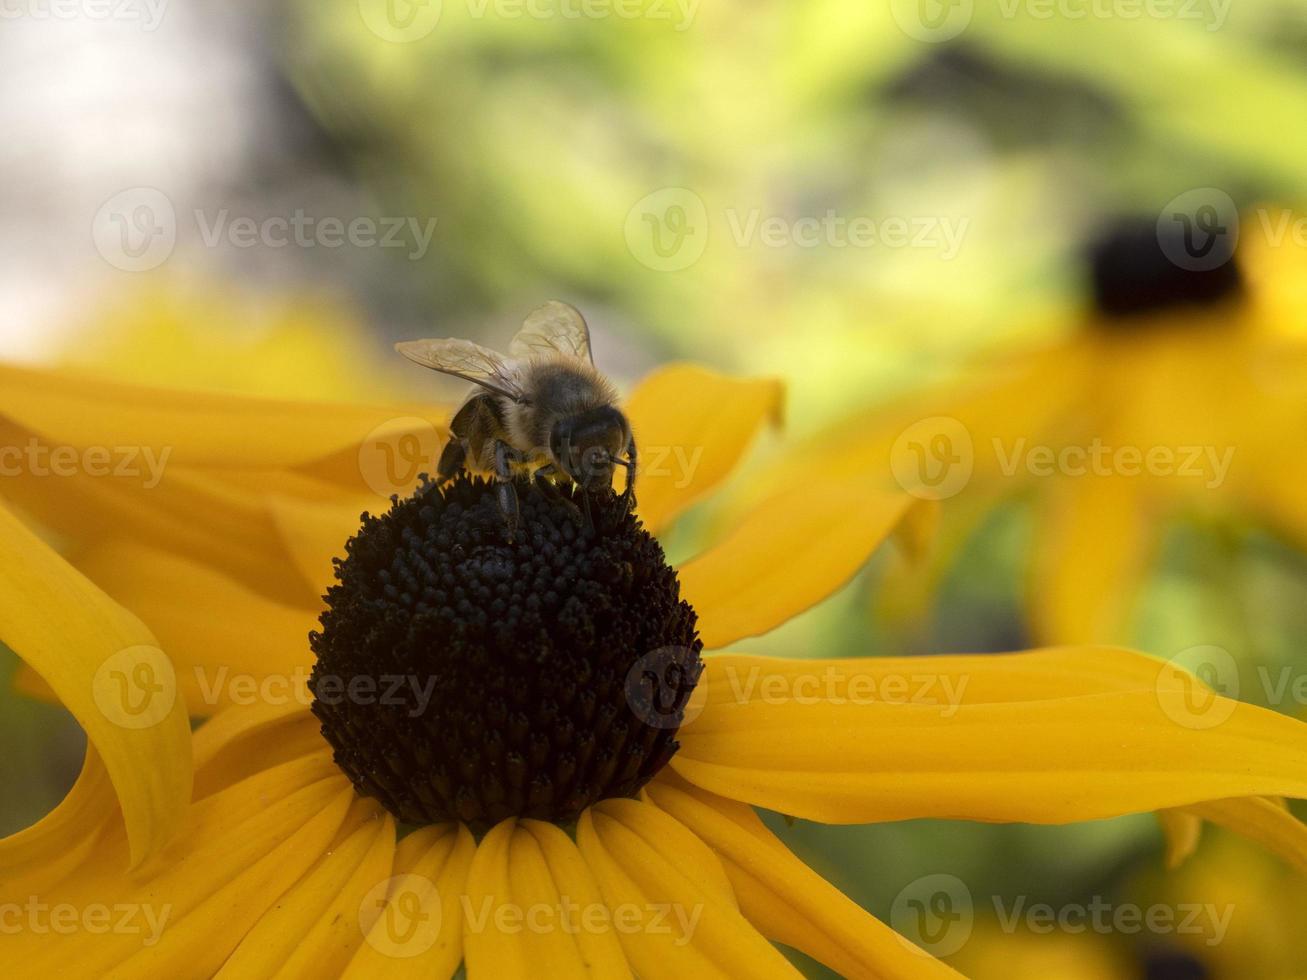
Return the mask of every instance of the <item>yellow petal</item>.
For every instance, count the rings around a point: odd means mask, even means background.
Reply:
[[[95,546],[77,560],[78,568],[147,624],[176,663],[179,681],[191,715],[207,715],[228,703],[250,704],[276,697],[293,698],[306,681],[313,661],[307,635],[317,624],[316,610],[276,602],[198,562],[136,542],[117,540]]]
[[[1112,690],[1066,678],[1064,663],[1056,663],[1044,697],[1000,699],[992,684],[981,683],[975,696],[968,692],[971,674],[984,679],[1001,656],[920,659],[890,687],[876,675],[851,674],[836,697],[827,696],[821,670],[802,675],[786,669],[775,684],[763,678],[745,692],[707,703],[701,715],[682,729],[673,768],[692,783],[725,797],[832,824],[928,817],[1044,823],[1081,821],[1235,796],[1307,796],[1307,724],[1199,689],[1193,677],[1141,656],[1158,671],[1155,687]],[[706,673],[711,692],[718,678],[711,663]],[[1040,655],[1015,663],[1036,669]],[[795,676],[813,679],[796,686]]]
[[[632,393],[625,405],[639,448],[639,470],[636,491],[639,515],[652,534],[661,531],[678,515],[721,483],[733,470],[763,425],[780,425],[784,396],[783,383],[773,379],[736,379],[691,364],[671,364],[652,372]],[[616,485],[620,488],[625,475],[619,471]]]
[[[115,809],[114,788],[102,763],[91,745],[88,750],[78,779],[63,801],[50,813],[33,826],[0,840],[0,866],[5,869],[1,893],[12,898],[39,893],[59,881],[86,858],[96,844],[98,836]]]
[[[178,697],[175,670],[148,630],[137,619],[106,596],[0,505],[0,592],[6,597],[0,605],[0,638],[42,676],[83,727],[109,775],[118,796],[130,840],[133,863],[155,850],[175,831],[190,798],[192,774],[189,731],[184,701]]]
[[[744,516],[727,538],[682,566],[679,571],[683,595],[698,611],[700,633],[707,648],[717,648],[747,637],[762,634],[828,597],[851,579],[872,553],[915,509],[927,503],[905,494],[877,490],[873,481],[857,477],[839,480],[818,479],[768,498]]]
[[[225,709],[201,725],[194,733],[193,742],[195,777],[194,800],[200,800],[261,772],[287,762],[328,751],[328,745],[321,735],[319,723],[303,704],[274,702]]]
[[[305,604],[318,598],[296,570],[280,541],[264,495],[178,465],[169,465],[156,480],[144,472],[137,476],[94,475],[79,471],[46,475],[25,470],[5,480],[6,495],[40,521],[77,544],[93,543],[106,538],[128,538],[210,565],[269,597],[293,604]],[[0,423],[0,443],[11,436],[4,423]]]
[[[409,495],[418,484],[422,475],[434,475],[441,452],[449,437],[447,422],[454,409],[441,416],[437,407],[429,406],[412,415],[397,414],[394,418],[370,432],[366,438],[356,444],[352,443],[331,454],[299,468],[297,472],[346,496],[363,496],[371,499],[374,508],[380,503],[383,507],[392,494]]]
[[[347,980],[366,980],[381,976],[397,980],[445,980],[454,974],[463,958],[463,919],[467,880],[476,847],[470,832],[463,825],[448,824],[423,828],[406,836],[397,849],[392,877],[369,893],[366,909],[373,917],[363,945],[359,946],[345,972]]]
[[[1200,840],[1203,820],[1186,810],[1174,809],[1164,809],[1157,812],[1156,817],[1163,832],[1165,844],[1165,858],[1167,868],[1173,870],[1179,867],[1195,852]]]
[[[269,770],[195,806],[178,838],[130,876],[121,869],[122,841],[109,840],[93,861],[39,899],[51,906],[133,908],[137,911],[130,928],[76,929],[56,938],[30,929],[6,937],[0,961],[21,974],[125,977],[204,976],[213,975],[261,916],[322,857],[340,832],[355,797],[347,782],[324,756]]]
[[[797,659],[721,652],[705,656],[705,670],[695,692],[696,701],[709,706],[731,706],[761,699],[764,703],[846,701],[857,703],[926,704],[946,709],[959,704],[1000,703],[1119,691],[1152,690],[1160,684],[1179,684],[1187,676],[1159,661],[1116,646],[1057,647],[1009,654],[957,654],[903,657]],[[708,711],[687,723],[683,730],[706,731],[714,725],[714,711]]]
[[[770,943],[740,914],[720,861],[706,845],[668,814],[650,805],[629,800],[608,800],[584,812],[577,827],[577,843],[616,921],[626,921],[628,926],[617,930],[625,955],[636,975],[647,978],[712,977],[770,977],[799,975]]]
[[[0,365],[0,386],[5,393],[0,413],[52,443],[77,447],[146,447],[178,464],[248,467],[301,465],[364,442],[377,427],[393,426],[396,419],[409,418],[443,429],[448,410],[445,406],[366,406],[324,402],[300,402],[213,392],[135,386],[87,377],[71,371]]]
[[[1051,643],[1092,642],[1119,642],[1127,633],[1132,606],[1155,544],[1159,515],[1146,513],[1140,497],[1140,481],[1123,476],[1084,476],[1057,479],[1042,495],[1032,573],[1031,618],[1039,640]]]
[[[967,494],[952,498],[938,508],[919,508],[926,520],[905,522],[911,526],[934,525],[928,544],[894,549],[885,570],[877,575],[870,601],[873,616],[877,621],[909,629],[918,627],[936,606],[946,577],[956,565],[958,553],[1009,495],[1010,487],[991,485],[972,488]],[[906,535],[896,532],[894,543],[900,545]]]
[[[653,802],[681,822],[717,853],[725,868],[744,915],[767,937],[805,952],[842,976],[853,978],[926,977],[959,977],[956,972],[917,948],[855,904],[798,859],[765,827],[752,808],[664,778],[650,784],[646,793]]]
[[[344,557],[346,541],[359,530],[363,512],[382,513],[389,507],[388,503],[360,497],[342,501],[311,502],[270,495],[269,503],[279,534],[305,581],[309,583],[315,594],[320,596],[334,580],[333,558]]]
[[[332,849],[263,916],[224,965],[218,978],[315,978],[339,975],[363,939],[359,923],[360,910],[372,891],[390,877],[395,847],[395,824],[389,814],[379,813],[375,801],[356,800],[355,809],[370,813],[370,817],[333,845]]]
[[[1187,807],[1184,813],[1216,824],[1256,842],[1278,855],[1297,871],[1307,874],[1307,826],[1293,815],[1281,801],[1264,798],[1254,798],[1213,800]]]
[[[206,859],[213,863],[241,860],[242,874],[216,890],[188,913],[180,912],[164,933],[164,939],[154,946],[143,949],[116,969],[114,976],[150,978],[181,975],[190,971],[200,976],[215,972],[236,943],[325,850],[335,835],[354,797],[350,789],[340,790],[340,781],[328,780],[335,795],[327,795],[320,784],[293,801],[298,804],[314,800],[314,806],[292,812],[301,824],[265,856],[252,861],[242,855],[211,855]],[[167,896],[168,886],[160,883],[149,893]]]
[[[975,365],[972,372],[981,381],[920,392],[852,414],[791,450],[760,482],[766,494],[796,482],[813,480],[816,474],[833,479],[860,476],[876,480],[886,487],[921,481],[928,496],[933,489],[943,495],[970,489],[975,482],[999,480],[1014,484],[1005,462],[1014,445],[1047,442],[1054,423],[1072,406],[1078,407],[1083,397],[1083,382],[1091,373],[1081,344],[1070,343],[991,363]],[[941,454],[931,449],[935,436],[949,437]],[[934,462],[949,460],[943,469]]]
[[[509,820],[500,823],[486,835],[473,861],[467,889],[468,905],[464,925],[467,968],[470,980],[522,976],[619,978],[631,975],[612,924],[605,921],[606,910],[594,879],[570,839],[558,827],[537,821]]]

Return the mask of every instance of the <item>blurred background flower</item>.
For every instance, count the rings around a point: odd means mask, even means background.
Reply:
[[[330,400],[453,400],[461,388],[403,368],[387,349],[395,339],[446,334],[500,342],[537,302],[557,295],[586,311],[598,362],[627,385],[657,362],[686,356],[721,369],[786,379],[788,432],[801,439],[875,405],[978,378],[977,367],[1075,340],[1085,321],[1084,247],[1111,215],[1163,215],[1220,199],[1241,213],[1239,249],[1249,283],[1247,315],[1273,349],[1292,349],[1307,336],[1307,70],[1307,14],[1297,0],[911,2],[699,3],[694,0],[354,0],[203,6],[156,0],[61,5],[25,0],[5,7],[0,52],[8,83],[0,97],[0,357],[55,362],[114,379]],[[1161,529],[1151,570],[1131,589],[1134,616],[1117,638],[1164,657],[1198,646],[1233,651],[1239,696],[1300,714],[1307,706],[1307,565],[1296,533],[1197,509]],[[948,501],[929,614],[893,555],[882,555],[835,600],[743,649],[797,655],[817,650],[855,655],[1027,645],[1031,622],[1024,603],[1033,533],[1029,500],[979,503],[962,494]],[[1051,830],[925,822],[820,832],[800,822],[792,831],[811,863],[886,922],[902,889],[944,867],[959,875],[975,897],[1022,894],[1065,906],[1128,891],[1161,861],[1162,837],[1150,818]],[[60,711],[10,693],[14,659],[0,659],[1,834],[32,821],[70,786],[83,756],[78,731]],[[1088,954],[1085,938],[1022,936],[981,916],[957,963],[980,976],[1020,975],[1014,964],[1080,960],[1088,975],[1146,976],[1159,967],[1111,935]],[[1190,350],[1205,376],[1158,396],[1191,409],[1276,392],[1281,358],[1226,392],[1219,359]],[[1303,461],[1284,451],[1283,468],[1260,474],[1262,514],[1298,515]],[[721,515],[702,506],[687,514],[669,545],[674,560],[688,555]],[[1232,939],[1194,975],[1230,976],[1261,953]],[[1250,405],[1237,438],[1274,448],[1281,434]],[[1294,923],[1267,915],[1262,949],[1288,947]],[[1121,378],[1151,373],[1148,358],[1111,364]],[[1064,394],[1052,373],[1035,394]]]

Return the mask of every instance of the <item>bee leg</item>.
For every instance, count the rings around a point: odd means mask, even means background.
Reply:
[[[454,478],[464,467],[467,454],[467,445],[466,440],[451,435],[450,439],[444,448],[440,457],[437,468],[437,484],[443,484]]]
[[[634,508],[636,504],[634,493],[634,485],[637,467],[637,449],[634,435],[632,435],[627,447],[627,464],[624,489],[621,498],[626,513],[630,513]]]
[[[500,439],[494,442],[495,475],[497,482],[498,503],[506,524],[510,542],[515,535],[519,517],[518,497],[513,482],[512,464],[521,461],[521,455]]]
[[[454,478],[465,466],[473,437],[486,431],[487,410],[494,404],[484,395],[477,395],[467,400],[454,415],[450,422],[450,437],[443,450],[437,465],[437,483],[442,484]]]
[[[589,492],[582,487],[580,491],[583,503],[583,511],[586,524],[593,533],[595,529]]]

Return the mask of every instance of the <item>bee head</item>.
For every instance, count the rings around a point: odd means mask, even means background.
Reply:
[[[615,468],[622,459],[630,440],[630,427],[624,415],[613,406],[605,405],[580,414],[561,419],[553,427],[550,438],[550,451],[556,465],[578,484],[588,490],[611,485]]]

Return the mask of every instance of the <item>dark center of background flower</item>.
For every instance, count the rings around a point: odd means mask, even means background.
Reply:
[[[672,758],[685,704],[702,670],[695,612],[679,595],[679,582],[657,542],[611,493],[591,494],[592,528],[567,494],[517,482],[521,518],[510,542],[492,483],[462,476],[441,488],[428,483],[380,517],[367,516],[337,567],[321,625],[309,638],[317,660],[310,682],[314,710],[338,763],[360,793],[377,798],[400,820],[413,825],[460,819],[479,831],[511,815],[568,823],[598,799],[633,795]]]
[[[1134,329],[1157,321],[1152,315],[1188,307],[1208,306],[1239,297],[1244,287],[1234,256],[1233,216],[1224,216],[1215,211],[1167,216],[1160,222],[1155,218],[1124,218],[1106,227],[1088,247],[1086,258],[1090,295],[1097,314],[1095,324],[1110,329]]]
[[[1142,975],[1145,980],[1207,980],[1211,973],[1204,964],[1191,953],[1177,948],[1160,947],[1146,951],[1142,957]]]

